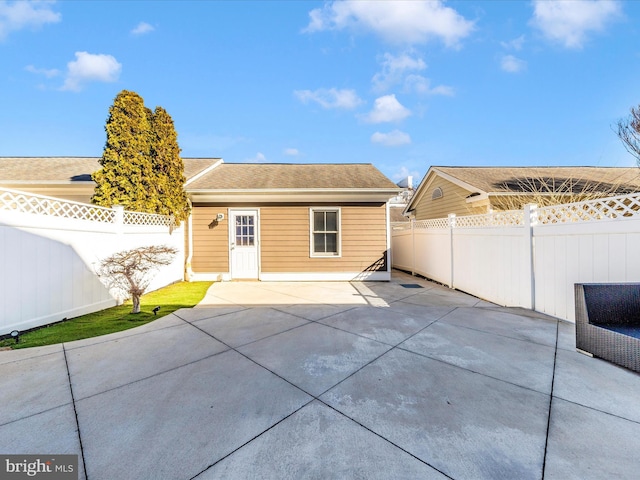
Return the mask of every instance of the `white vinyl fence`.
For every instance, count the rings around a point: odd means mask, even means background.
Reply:
[[[116,305],[118,301],[95,274],[95,268],[102,259],[115,252],[147,245],[169,245],[177,248],[179,253],[173,263],[159,271],[148,289],[156,289],[183,278],[184,252],[184,236],[182,228],[174,228],[173,219],[165,216],[124,211],[121,207],[107,208],[6,189],[0,187],[0,335],[15,330],[24,330],[92,312]]]
[[[485,215],[462,216],[431,220],[392,224],[392,267],[418,274],[500,305],[525,307],[553,316],[575,322],[574,283],[609,282],[640,282],[640,193],[609,198],[541,208],[530,205],[523,211],[497,212]]]

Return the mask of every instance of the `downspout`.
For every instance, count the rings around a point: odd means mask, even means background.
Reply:
[[[193,255],[193,235],[192,231],[193,225],[192,221],[193,207],[191,200],[187,199],[190,209],[190,213],[187,220],[188,241],[187,242],[188,254],[185,260],[185,281],[191,281],[193,277],[193,272],[191,266],[191,262]]]
[[[387,272],[389,275],[389,280],[391,280],[392,260],[393,262],[392,253],[392,244],[390,218],[390,209],[389,200],[386,203],[386,216],[387,250],[386,260],[387,264]]]
[[[527,299],[529,304],[524,306],[535,311],[536,309],[535,301],[536,295],[535,257],[535,240],[533,228],[538,224],[538,213],[536,204],[527,204],[524,208],[524,230],[526,246],[527,259],[526,264],[529,290],[529,294]]]

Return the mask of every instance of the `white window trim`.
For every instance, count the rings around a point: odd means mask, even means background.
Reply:
[[[341,207],[326,207],[318,206],[309,208],[309,250],[311,258],[341,258],[341,251],[342,253],[341,244],[342,231],[341,222]],[[337,254],[331,253],[314,253],[314,233],[313,229],[314,225],[314,212],[320,211],[324,212],[329,211],[337,212]]]

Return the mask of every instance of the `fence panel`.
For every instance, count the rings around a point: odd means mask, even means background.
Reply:
[[[147,220],[139,214],[133,216],[132,224],[113,222],[118,218],[123,219],[125,215],[118,215],[117,211],[20,192],[0,188],[0,302],[0,334],[5,334],[14,329],[23,330],[100,310],[116,304],[117,300],[95,274],[95,268],[102,259],[117,251],[149,245],[166,244],[177,248],[179,253],[172,264],[161,269],[151,283],[149,290],[156,289],[183,278],[184,254],[183,228],[170,230],[171,218],[154,216]]]
[[[448,229],[415,229],[415,266],[414,271],[419,274],[442,283],[446,285],[450,285],[451,279],[451,242]],[[439,252],[435,256],[431,252]]]
[[[400,232],[392,232],[394,267],[414,272],[501,305],[527,307],[563,319],[575,321],[574,284],[594,282],[640,282],[640,255],[637,251],[640,244],[640,193],[516,212],[508,212],[415,222],[413,230],[405,230],[398,242]],[[412,247],[410,256],[404,249]],[[397,258],[402,259],[402,264],[396,263]]]
[[[395,268],[410,271],[412,271],[413,265],[413,236],[411,230],[393,230],[392,255],[392,261]]]
[[[523,233],[523,227],[511,228],[493,227],[495,228],[457,228],[453,230],[453,287],[471,293],[479,297],[501,305],[529,306],[530,295],[526,294],[530,279],[530,271],[526,263],[526,240]]]
[[[537,311],[575,322],[574,283],[594,283],[640,282],[640,256],[637,251],[640,244],[640,217],[614,219],[613,220],[577,223],[550,224],[534,227],[535,245],[535,278],[536,284],[535,301]]]

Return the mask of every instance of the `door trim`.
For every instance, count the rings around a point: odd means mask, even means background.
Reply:
[[[230,280],[237,279],[246,279],[251,280],[260,278],[261,270],[261,245],[260,234],[261,230],[260,225],[260,209],[256,207],[250,207],[248,208],[229,208],[228,213],[228,223],[229,227],[228,236],[229,276]],[[235,240],[235,215],[239,215],[245,214],[250,215],[255,213],[255,240],[256,254],[257,272],[255,277],[235,277],[233,270],[233,260],[232,245]]]

